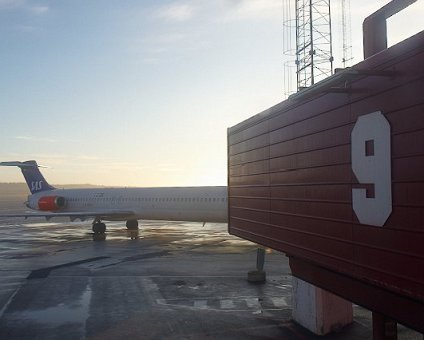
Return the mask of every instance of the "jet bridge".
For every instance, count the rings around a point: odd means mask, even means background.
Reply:
[[[293,275],[386,317],[424,333],[424,31],[417,34],[391,47],[386,49],[385,19],[402,9],[407,1],[393,1],[364,21],[364,46],[365,60],[348,69],[343,70],[278,104],[228,129],[228,159],[229,233],[283,252],[289,257]]]

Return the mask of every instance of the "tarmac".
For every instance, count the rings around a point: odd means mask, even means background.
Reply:
[[[107,222],[107,232],[104,236],[93,235],[90,222],[48,222],[37,220],[10,219],[0,221],[0,339],[113,339],[120,338],[145,339],[372,339],[371,312],[354,305],[354,323],[336,333],[322,337],[314,335],[291,320],[292,302],[291,274],[286,255],[267,249],[265,267],[267,281],[263,284],[252,284],[247,281],[247,271],[255,269],[257,245],[228,234],[226,224],[183,223],[142,220],[139,232],[129,232],[121,222]],[[422,335],[398,325],[398,339],[422,339]]]

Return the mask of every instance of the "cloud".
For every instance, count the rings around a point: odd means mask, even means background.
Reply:
[[[205,0],[186,0],[172,3],[166,6],[161,7],[156,10],[156,17],[173,22],[185,22],[196,19],[203,21],[220,21],[223,19],[227,20],[256,19],[262,20],[276,15],[281,16],[282,10],[282,5],[281,0],[216,0],[212,2]]]
[[[195,10],[195,6],[191,4],[187,3],[173,3],[166,6],[159,8],[156,13],[156,17],[164,19],[168,21],[180,22],[184,22],[190,20],[194,16]]]
[[[14,139],[16,139],[31,142],[43,142],[52,143],[57,142],[53,139],[43,137],[25,136],[15,136]]]
[[[186,36],[187,35],[181,33],[175,32],[171,32],[167,33],[164,33],[155,35],[145,39],[144,40],[145,43],[153,43],[157,45],[165,45],[174,44],[179,42],[183,40]],[[156,49],[158,48],[157,46]]]
[[[149,65],[158,64],[172,55],[173,59],[186,56],[196,50],[205,50],[215,46],[216,35],[213,33],[219,24],[229,25],[247,22],[268,20],[272,17],[279,21],[282,14],[282,7],[281,0],[174,0],[167,5],[154,7],[145,12],[146,18],[155,20],[155,30],[150,30],[143,39],[137,38],[132,41],[130,47],[132,52],[139,55],[138,62]],[[228,25],[229,30],[233,29]]]
[[[38,5],[27,8],[31,11],[31,12],[37,15],[41,15],[47,13],[49,11],[49,7],[47,6]]]
[[[141,59],[141,63],[143,64],[150,65],[154,65],[159,63],[161,59],[157,57],[145,57]]]
[[[282,10],[282,5],[281,0],[228,0],[224,2],[226,2],[228,13],[225,17],[239,20],[244,19],[262,19],[270,17],[273,17],[277,15],[281,16]]]
[[[145,55],[143,56],[141,60],[143,64],[150,64],[150,65],[159,63],[164,54],[165,54],[176,48],[182,49],[185,44],[187,40],[187,35],[182,33],[174,32],[169,32],[167,33],[161,33],[153,34],[133,44],[132,50],[137,51],[141,49]]]
[[[11,9],[27,11],[35,15],[42,15],[46,14],[49,10],[49,7],[45,5],[36,5],[28,3],[28,1],[24,0],[0,0],[0,10],[11,10]]]
[[[16,8],[22,6],[24,2],[23,0],[0,0],[0,9],[5,9]]]
[[[14,28],[17,31],[27,33],[31,33],[35,32],[39,30],[37,27],[29,25],[15,25]]]

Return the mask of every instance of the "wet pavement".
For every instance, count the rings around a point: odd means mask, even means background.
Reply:
[[[140,232],[128,232],[122,222],[109,222],[107,233],[102,236],[94,235],[88,222],[77,223],[59,222],[52,223],[17,220],[2,220],[0,226],[0,339],[113,339],[126,337],[149,339],[334,339],[372,339],[370,313],[362,308],[354,306],[354,323],[338,333],[323,337],[317,337],[291,321],[291,276],[287,258],[282,253],[267,251],[265,267],[268,281],[264,284],[251,284],[247,282],[247,272],[256,266],[256,245],[228,235],[225,224],[207,224],[204,228],[201,223],[143,222]],[[399,325],[399,339],[423,339],[417,334]]]

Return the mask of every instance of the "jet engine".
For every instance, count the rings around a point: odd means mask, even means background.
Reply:
[[[38,208],[43,211],[55,211],[64,208],[66,205],[66,200],[64,197],[60,196],[43,196],[45,197],[41,197],[38,201]]]

